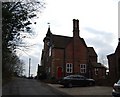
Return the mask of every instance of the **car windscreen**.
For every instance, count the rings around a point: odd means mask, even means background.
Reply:
[[[70,79],[72,77],[69,76],[67,76],[62,79]]]
[[[120,80],[116,83],[119,84],[120,84]]]

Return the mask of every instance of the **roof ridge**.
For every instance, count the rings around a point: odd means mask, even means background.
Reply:
[[[71,38],[73,37],[67,36],[59,35],[53,34],[51,35],[55,36],[64,37]]]

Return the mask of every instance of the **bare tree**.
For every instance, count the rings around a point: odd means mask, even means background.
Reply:
[[[23,72],[23,62],[19,60],[18,56],[16,54],[16,49],[20,49],[20,47],[28,48],[29,46],[24,43],[23,40],[25,38],[29,35],[33,33],[33,32],[30,25],[32,24],[31,19],[37,17],[37,12],[41,12],[41,9],[44,8],[44,4],[43,0],[40,1],[36,0],[16,0],[18,1],[10,2],[2,2],[2,70],[3,78],[5,78],[10,77],[15,71],[18,75],[19,74]],[[34,24],[36,24],[35,21]],[[27,33],[29,34],[26,34]]]

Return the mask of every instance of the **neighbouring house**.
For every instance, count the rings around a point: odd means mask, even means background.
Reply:
[[[119,78],[120,80],[120,37],[119,40],[118,45],[114,53],[111,54],[107,56],[108,60],[109,68],[109,77],[111,81],[111,83],[115,83]]]
[[[87,46],[83,38],[80,37],[79,32],[79,20],[77,19],[73,19],[73,37],[57,35],[51,33],[50,26],[49,27],[46,36],[43,40],[44,44],[44,47],[42,51],[41,61],[41,65],[44,69],[45,72],[48,79],[51,78],[60,79],[65,76],[72,74],[80,74],[85,76],[89,78],[100,79],[100,78],[104,78],[106,75],[106,69],[108,69],[101,64],[102,63],[97,63],[97,55],[93,47],[87,47]]]

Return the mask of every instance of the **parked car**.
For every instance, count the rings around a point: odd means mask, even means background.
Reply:
[[[120,78],[117,83],[114,84],[112,93],[113,97],[120,97]]]
[[[95,85],[95,80],[94,79],[90,79],[85,77],[81,75],[70,75],[65,77],[64,76],[61,80],[60,79],[58,83],[62,85],[64,85],[64,87],[68,87],[77,86],[91,86]]]

